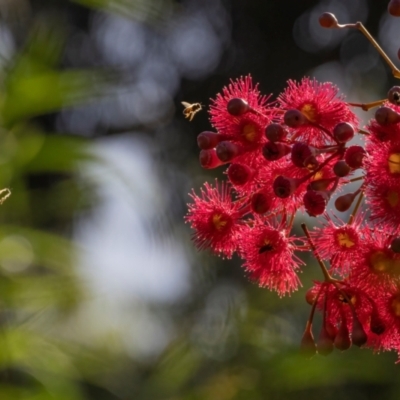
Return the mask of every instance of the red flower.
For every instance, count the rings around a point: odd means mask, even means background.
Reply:
[[[362,217],[356,218],[350,226],[339,219],[337,224],[328,217],[325,223],[322,227],[317,227],[311,233],[317,252],[322,259],[326,260],[330,260],[331,269],[342,274],[348,273],[350,267],[359,261],[365,247],[362,238],[363,230],[360,228]]]
[[[371,347],[376,351],[389,351],[394,350],[399,353],[399,363],[400,359],[400,293],[398,288],[394,287],[389,290],[381,290],[365,296],[371,305],[370,312],[364,315],[364,326],[368,335],[367,347]]]
[[[362,258],[352,266],[350,278],[358,287],[365,288],[369,293],[377,295],[386,290],[393,290],[400,282],[400,254],[396,254],[389,248],[393,237],[385,231],[369,228],[371,229],[364,229],[364,245],[361,254]]]
[[[400,141],[400,124],[396,123],[391,123],[383,125],[378,123],[375,119],[372,119],[367,127],[368,131],[372,134],[372,138],[377,140],[381,142],[391,141],[393,143],[397,142],[398,144]],[[382,106],[388,107],[395,111],[399,113],[400,111],[400,106],[397,106],[389,102],[385,102]]]
[[[267,107],[268,97],[260,95],[257,85],[253,86],[251,76],[246,76],[231,82],[228,86],[223,89],[222,94],[218,94],[210,107],[211,123],[218,131],[226,136],[231,140],[239,143],[244,146],[248,150],[258,149],[259,145],[266,141],[264,133],[265,127],[271,120],[275,114],[275,110]],[[228,112],[228,102],[233,99],[243,99],[249,106],[247,111],[240,115],[233,115]]]
[[[396,142],[389,141],[387,142],[382,142],[375,139],[373,139],[368,141],[366,148],[368,156],[364,158],[364,166],[366,173],[366,184],[373,184],[377,183],[382,184],[386,184],[391,187],[400,188],[400,141]]]
[[[250,273],[250,277],[259,283],[260,286],[267,287],[271,290],[275,290],[280,296],[292,292],[298,288],[300,282],[296,273],[302,264],[301,260],[294,255],[295,247],[293,243],[294,238],[288,238],[285,231],[267,224],[259,222],[253,228],[248,230],[242,238],[240,254],[245,261],[244,268]]]
[[[371,213],[371,221],[375,220],[385,224],[391,234],[395,232],[400,233],[400,185],[392,187],[384,183],[381,183],[377,182],[371,182],[366,188],[365,194],[367,203],[369,204]]]
[[[241,206],[241,202],[233,202],[231,198],[231,185],[223,183],[219,187],[217,181],[214,189],[210,184],[206,183],[201,191],[201,197],[197,196],[193,191],[190,195],[195,203],[188,204],[189,210],[186,221],[191,223],[192,228],[195,229],[194,238],[194,242],[199,249],[210,247],[214,253],[222,253],[227,257],[231,257],[233,253],[237,248],[238,242],[242,228],[242,225],[240,220],[241,214],[240,210]]]
[[[342,97],[338,97],[338,88],[329,82],[323,83],[318,83],[315,79],[303,78],[300,83],[290,80],[288,82],[288,86],[283,93],[279,95],[278,99],[283,109],[288,110],[295,109],[300,111],[306,118],[307,122],[293,129],[297,133],[297,137],[307,141],[309,145],[314,145],[318,146],[328,143],[333,143],[333,139],[318,127],[320,126],[331,132],[337,123],[346,122],[358,127],[358,120],[356,116],[350,109]]]
[[[378,336],[387,330],[387,325],[382,317],[380,313],[380,307],[375,300],[376,296],[375,292],[370,292],[365,288],[360,287],[349,279],[336,282],[336,284],[315,282],[314,286],[311,290],[310,296],[316,296],[321,291],[317,306],[324,314],[324,319],[325,323],[337,328],[335,334],[332,338],[339,349],[344,350],[350,346],[352,341],[356,340],[355,344],[360,345],[357,341],[358,338],[352,336],[360,333],[360,329],[364,332],[366,345],[374,347]],[[343,339],[348,341],[347,347],[343,349]],[[347,338],[338,336],[346,334]]]

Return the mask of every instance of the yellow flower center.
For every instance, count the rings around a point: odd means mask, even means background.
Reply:
[[[388,159],[388,165],[390,173],[395,174],[400,174],[400,153],[393,153],[392,155],[391,153]]]
[[[375,272],[387,272],[391,270],[393,266],[393,262],[392,261],[385,253],[385,252],[379,250],[374,252],[370,255],[370,260],[369,258],[370,265]]]
[[[340,247],[350,248],[354,246],[355,244],[354,238],[353,240],[348,233],[344,232],[338,232],[336,236],[336,239]]]
[[[222,231],[226,226],[228,221],[226,219],[225,220],[221,214],[214,214],[212,218],[212,222],[217,231]]]
[[[317,122],[317,111],[314,105],[310,104],[304,104],[301,108],[300,110],[301,112],[309,121],[314,123]]]
[[[323,173],[322,171],[319,171],[315,173],[310,179],[312,181],[317,181],[321,179],[323,179],[324,174]]]
[[[243,126],[242,131],[242,135],[248,142],[252,142],[255,141],[258,135],[256,126],[253,124],[247,124]]]

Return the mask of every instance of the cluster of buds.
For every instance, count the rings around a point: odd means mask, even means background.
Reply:
[[[324,281],[316,281],[305,297],[311,308],[301,347],[311,353],[329,354],[333,349],[346,350],[352,345],[370,347],[376,351],[395,350],[400,354],[400,87],[391,88],[386,99],[367,104],[347,103],[332,83],[319,83],[314,79],[304,78],[299,82],[289,81],[285,90],[273,101],[261,94],[248,75],[232,82],[211,102],[210,121],[215,130],[200,133],[197,139],[201,166],[206,169],[225,168],[226,182],[206,183],[198,196],[193,190],[186,219],[194,230],[194,240],[198,248],[208,248],[216,254],[229,258],[235,253],[243,260],[243,266],[250,279],[282,296],[296,290],[300,284],[298,273],[305,267],[297,252],[312,251],[324,276]],[[361,23],[340,25],[333,14],[325,13],[318,20],[324,28],[354,28],[363,32],[391,66],[394,76],[400,77],[400,73]],[[320,220],[320,226],[310,230],[303,224],[304,237],[296,237],[292,231],[295,213],[305,213]],[[377,106],[375,117],[362,129],[353,107],[361,107],[364,111]],[[322,313],[322,327],[316,342],[313,335],[312,324],[316,309]],[[351,209],[350,217],[345,222],[337,215]],[[349,194],[345,186],[356,181],[357,189]],[[392,0],[388,6],[395,10],[399,2]],[[360,138],[362,145],[354,144],[353,138]],[[367,207],[360,207],[364,201]],[[334,196],[334,204],[329,200]]]

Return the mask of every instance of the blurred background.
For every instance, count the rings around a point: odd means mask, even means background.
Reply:
[[[387,1],[361,0],[303,1],[219,0],[0,0],[0,188],[10,188],[12,194],[0,208],[0,399],[47,400],[159,400],[364,399],[398,399],[400,395],[399,369],[396,354],[373,355],[369,350],[352,349],[306,360],[297,351],[309,310],[303,296],[314,280],[322,277],[311,259],[301,277],[305,288],[283,300],[247,281],[238,259],[223,260],[193,248],[190,228],[183,223],[189,191],[222,174],[220,170],[205,171],[199,167],[196,134],[211,129],[205,109],[190,122],[183,117],[181,101],[205,105],[232,79],[251,73],[263,94],[279,95],[288,79],[299,79],[305,75],[335,82],[351,102],[367,102],[383,98],[394,82],[389,70],[365,38],[357,31],[324,30],[318,26],[318,16],[325,11],[335,12],[340,22],[363,21],[394,61],[400,44],[400,21],[386,14]],[[368,113],[359,114],[367,122]]]

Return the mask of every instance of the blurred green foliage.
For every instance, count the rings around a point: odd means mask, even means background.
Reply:
[[[104,79],[95,70],[82,70],[64,71],[59,68],[64,32],[51,21],[39,21],[33,29],[25,45],[3,69],[0,102],[0,110],[2,125],[0,132],[0,188],[10,188],[12,194],[0,211],[0,294],[0,399],[29,399],[36,400],[59,399],[87,399],[80,383],[84,378],[85,369],[91,373],[102,364],[105,354],[96,350],[93,355],[89,350],[81,355],[81,346],[67,337],[62,338],[62,328],[71,313],[77,308],[85,293],[84,286],[76,272],[76,246],[68,237],[68,229],[75,211],[80,207],[77,201],[81,192],[77,180],[77,166],[94,160],[88,144],[76,137],[46,134],[32,118],[75,104],[94,99],[100,92]],[[52,182],[49,187],[43,186],[43,176]],[[93,357],[90,368],[86,365],[89,357]],[[76,369],[81,359],[83,368]]]
[[[91,8],[102,10],[118,14],[119,15],[136,20],[141,20],[147,22],[155,22],[166,17],[170,13],[171,9],[174,5],[174,1],[166,0],[162,1],[156,0],[72,0],[75,2]]]

